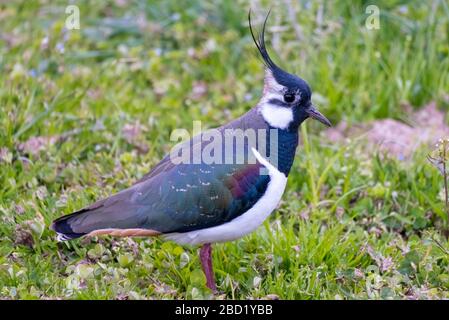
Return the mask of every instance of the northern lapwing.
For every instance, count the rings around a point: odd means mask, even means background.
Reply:
[[[216,129],[206,131],[186,142],[180,144],[145,176],[129,188],[78,211],[55,220],[50,228],[58,233],[58,240],[69,240],[84,236],[108,235],[119,236],[159,236],[181,244],[200,245],[200,259],[209,289],[216,292],[211,256],[211,244],[238,239],[255,230],[276,208],[282,197],[298,144],[298,128],[303,121],[311,117],[330,127],[330,122],[311,103],[312,92],[307,82],[295,75],[286,72],[276,65],[270,57],[265,46],[264,35],[268,13],[258,39],[254,36],[249,12],[248,19],[251,35],[266,67],[263,94],[258,104],[239,118]],[[192,152],[180,160],[172,155],[186,150]],[[226,143],[243,137],[242,143]]]

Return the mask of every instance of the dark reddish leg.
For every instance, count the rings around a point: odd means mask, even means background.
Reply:
[[[205,274],[207,282],[207,287],[213,291],[215,294],[217,291],[216,285],[215,283],[213,269],[212,265],[211,250],[211,244],[209,243],[205,243],[200,249],[200,258],[202,266],[202,268]]]

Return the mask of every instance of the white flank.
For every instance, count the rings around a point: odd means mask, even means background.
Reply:
[[[255,204],[252,208],[236,218],[228,222],[218,226],[182,233],[170,233],[163,236],[168,239],[181,244],[199,245],[200,244],[231,241],[240,238],[253,231],[262,224],[265,219],[275,210],[280,201],[286,186],[287,177],[264,158],[260,154],[256,149],[252,148],[252,152],[260,163],[268,169],[270,181],[264,194]]]
[[[293,112],[291,108],[282,107],[278,106],[268,103],[263,103],[265,104],[260,105],[260,111],[265,121],[269,123],[272,127],[282,129],[287,129],[290,124],[293,120]]]

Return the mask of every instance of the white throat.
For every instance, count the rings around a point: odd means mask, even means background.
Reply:
[[[264,119],[268,123],[273,127],[281,129],[287,129],[292,121],[294,120],[293,111],[291,108],[287,108],[275,105],[268,102],[263,102],[259,105],[259,109]]]
[[[294,120],[293,110],[290,108],[282,107],[275,104],[270,103],[271,99],[283,101],[283,94],[287,89],[276,81],[270,69],[267,68],[265,75],[263,95],[258,105],[258,109],[261,114],[266,122],[275,128],[283,129],[287,129],[292,121]]]

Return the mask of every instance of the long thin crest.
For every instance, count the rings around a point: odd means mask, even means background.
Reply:
[[[264,37],[265,33],[266,25],[268,18],[271,12],[271,8],[268,12],[263,24],[262,30],[260,34],[259,35],[259,40],[257,40],[255,36],[252,28],[251,19],[251,10],[249,10],[248,17],[249,26],[252,37],[255,44],[263,59],[264,63],[269,69],[273,71],[280,68],[272,61],[272,60],[269,55],[265,45],[265,41]]]

